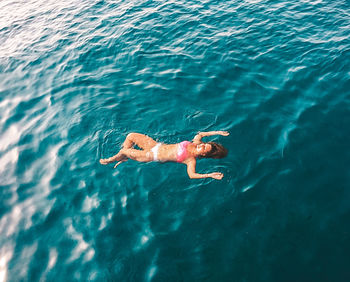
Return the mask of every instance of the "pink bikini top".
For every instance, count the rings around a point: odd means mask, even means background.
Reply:
[[[177,152],[176,156],[177,162],[183,162],[187,157],[187,146],[192,142],[188,141],[184,141],[178,144]]]

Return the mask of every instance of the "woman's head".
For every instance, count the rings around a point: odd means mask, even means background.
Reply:
[[[226,148],[225,148],[220,144],[213,142],[209,142],[207,143],[202,143],[198,144],[196,149],[199,155],[199,157],[212,158],[216,158],[216,159],[220,158],[224,158],[227,154],[228,152]]]

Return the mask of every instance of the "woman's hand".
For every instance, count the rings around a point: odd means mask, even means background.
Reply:
[[[221,180],[222,179],[224,175],[222,173],[218,172],[213,172],[215,173],[210,173],[208,176],[218,180]]]
[[[218,134],[224,136],[229,136],[230,133],[227,131],[218,131]]]

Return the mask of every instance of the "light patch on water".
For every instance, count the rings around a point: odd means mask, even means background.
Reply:
[[[281,156],[283,159],[284,155],[284,149],[287,143],[289,142],[288,137],[291,131],[294,130],[295,126],[294,124],[289,124],[282,132],[279,139],[278,145],[279,149],[281,152]]]
[[[1,257],[0,260],[0,282],[2,282],[6,281],[7,270],[7,266],[6,261],[4,257]]]
[[[89,245],[82,239],[82,235],[81,238],[77,239],[79,240],[79,242],[75,248],[72,252],[72,254],[69,260],[69,262],[71,262],[79,258],[82,254],[88,247]]]
[[[147,243],[148,242],[150,238],[148,236],[144,235],[141,237],[141,243],[142,245]]]
[[[12,113],[13,113],[15,108],[17,107],[19,103],[25,100],[26,100],[27,97],[16,97],[14,98],[9,99],[5,99],[1,102],[0,103],[0,109],[1,113],[0,120],[0,125],[1,125],[7,121]],[[2,90],[0,87],[0,91]]]
[[[127,203],[127,196],[125,195],[121,197],[121,203],[123,208],[125,208]]]
[[[107,221],[105,216],[102,216],[101,218],[101,222],[99,228],[98,229],[99,231],[103,229],[107,226]]]
[[[138,76],[143,74],[152,73],[152,71],[149,67],[145,67],[147,68],[144,68],[138,71],[136,74]]]
[[[319,4],[323,2],[323,0],[317,0],[313,1],[309,0],[301,0],[301,2],[313,5],[315,5]]]
[[[8,262],[9,262],[13,255],[13,253],[12,248],[11,248],[8,246],[0,249],[0,282],[5,282],[7,277],[8,266]]]
[[[17,163],[19,154],[18,147],[16,147],[14,148],[5,154],[0,158],[0,172],[7,170],[8,172],[8,165],[11,164]]]
[[[48,272],[56,265],[58,256],[58,253],[56,248],[50,248],[49,253],[49,261],[46,269],[42,274],[42,279],[41,277],[40,281],[46,281],[46,277]]]
[[[135,86],[143,84],[144,82],[140,80],[132,82],[130,82],[130,85],[134,85]]]
[[[153,277],[157,270],[157,267],[155,266],[151,266],[148,271],[147,277],[149,282],[150,281],[151,281]]]
[[[76,271],[74,274],[74,276],[75,280],[79,280],[77,281],[83,280],[81,279],[81,275],[80,271]]]
[[[48,105],[48,107],[52,106],[51,97],[51,95],[46,95],[45,100],[44,98],[45,101]]]
[[[48,29],[56,30],[64,28],[65,21],[56,21],[47,16],[45,17],[36,17],[36,20],[25,25],[26,26],[15,33],[0,45],[0,55],[4,57],[22,56],[22,51],[35,42],[39,42],[42,37],[46,35]],[[7,1],[0,1],[0,29],[16,23],[28,22],[28,15],[33,11],[39,11],[43,9],[43,7],[51,8],[50,11],[59,11],[67,5],[73,7],[81,7],[78,5],[74,5],[73,0],[61,1],[57,1],[51,0],[47,1],[43,0],[34,0],[30,1],[26,1],[25,5],[19,2]],[[58,13],[52,13],[54,17]],[[51,46],[55,44],[50,44]]]
[[[243,193],[248,191],[249,190],[255,186],[252,184],[250,185],[248,185],[241,189],[243,190],[241,190]]]
[[[91,281],[96,280],[97,276],[97,272],[95,271],[93,271],[89,274],[88,281]]]
[[[288,72],[297,72],[306,68],[306,66],[292,66],[294,67],[290,67],[288,70]]]
[[[64,143],[63,142],[54,146],[49,150],[47,154],[40,159],[37,159],[24,173],[21,180],[23,183],[35,182],[39,175],[40,181],[40,185],[34,188],[37,192],[35,196],[37,202],[40,197],[40,201],[50,193],[50,183],[52,179],[55,175],[57,168],[57,160],[58,150],[62,147]]]
[[[284,170],[279,172],[279,175],[285,175],[289,174],[292,170],[293,169],[286,169]]]
[[[32,219],[35,213],[40,214],[40,218],[46,218],[55,202],[55,200],[48,201],[47,199],[41,198],[42,194],[38,194],[38,195],[31,197],[20,203],[18,203],[13,206],[12,210],[3,216],[0,221],[0,231],[4,231],[7,237],[12,236],[17,231],[22,229],[27,230],[32,227],[33,223]],[[18,188],[16,185],[16,189],[14,189],[15,198],[19,199],[18,198],[16,191]],[[4,233],[0,234],[4,236]]]
[[[3,185],[12,183],[16,182],[16,178],[14,175],[15,165],[18,161],[19,154],[18,147],[15,147],[1,157],[0,158],[0,174],[3,173],[6,175],[1,176]]]
[[[26,230],[28,229],[33,225],[32,218],[37,208],[32,199],[29,199],[26,204],[26,207],[24,217],[25,221],[24,225],[24,229]]]
[[[44,165],[45,171],[45,172],[41,182],[46,189],[45,194],[46,196],[49,192],[49,184],[51,180],[54,176],[56,171],[56,165],[57,157],[59,149],[63,146],[63,143],[61,143],[57,145],[53,147],[52,147],[45,157],[46,163],[45,167]]]
[[[159,250],[157,250],[156,254],[153,256],[151,264],[148,269],[148,270],[146,274],[146,281],[151,281],[155,274],[157,270],[157,267],[156,262],[158,258],[159,254]]]
[[[145,230],[145,233],[141,236],[141,240],[140,241],[141,245],[144,245],[149,242],[150,239],[154,236],[151,230],[149,229]]]
[[[173,222],[173,223],[171,227],[172,232],[173,231],[176,231],[180,226],[182,223],[182,219],[178,218]]]
[[[68,260],[68,262],[71,262],[81,257],[84,252],[85,252],[84,260],[90,260],[94,256],[95,252],[93,248],[83,239],[83,237],[82,233],[80,233],[73,227],[71,219],[66,219],[68,220],[65,220],[66,225],[68,225],[67,232],[67,234],[71,236],[73,239],[77,241],[77,243],[76,247],[72,250],[71,255],[71,256]]]
[[[21,211],[22,209],[18,206],[20,205],[17,205],[13,207],[11,212],[8,214],[2,217],[0,224],[0,230],[6,230],[6,236],[8,237],[12,235],[16,230],[18,228],[19,222],[21,218]]]
[[[57,262],[57,258],[58,256],[56,248],[51,248],[50,250],[49,257],[48,270],[52,269],[56,263]]]
[[[50,121],[54,119],[56,114],[58,114],[54,111],[47,111],[41,115],[41,119],[40,122],[37,123],[33,129],[33,133],[38,133],[45,132],[49,126]],[[43,107],[48,107],[45,105],[43,105]]]
[[[6,150],[10,145],[17,144],[22,134],[23,134],[29,129],[39,122],[40,118],[44,115],[40,115],[36,117],[35,117],[30,120],[29,118],[24,121],[26,122],[22,122],[20,126],[14,124],[9,127],[10,128],[5,131],[5,133],[0,136],[0,151]]]
[[[86,196],[86,197],[83,204],[82,212],[88,213],[92,210],[96,208],[98,208],[99,204],[98,198],[96,193],[92,197]]]
[[[185,217],[185,212],[179,212],[176,215],[176,219],[175,217],[173,224],[172,222],[170,229],[173,231],[179,230],[178,229],[181,225],[183,221],[184,215]]]
[[[3,151],[7,149],[10,145],[17,144],[19,140],[21,135],[20,131],[16,125],[11,125],[0,137],[0,150]]]
[[[95,254],[95,250],[91,248],[92,249],[88,250],[84,257],[84,261],[86,262],[91,260],[94,256]]]
[[[146,87],[145,85],[145,89],[158,89],[165,90],[169,90],[168,88],[163,86],[159,84],[153,83],[148,84]]]
[[[245,2],[252,4],[256,4],[261,2],[264,0],[245,0]]]
[[[22,210],[19,204],[15,206],[14,206],[11,211],[12,212],[8,213],[1,218],[0,225],[0,230],[4,231],[5,229],[6,231],[6,235],[7,237],[11,236],[15,232],[19,225],[20,220],[22,216]]]
[[[35,243],[29,246],[27,246],[23,247],[20,256],[19,261],[21,261],[21,264],[19,265],[17,264],[14,270],[14,271],[18,273],[20,277],[24,278],[27,277],[28,272],[31,260],[32,260],[34,254],[37,249],[38,245],[38,242],[35,242]]]
[[[153,237],[154,235],[152,231],[148,227],[144,229],[144,230],[140,236],[139,242],[135,247],[135,251],[137,251],[141,248],[145,246]]]
[[[231,36],[231,32],[221,32],[215,35],[218,37],[227,37]]]
[[[176,69],[170,68],[159,72],[158,75],[163,76],[163,75],[172,74],[176,74],[182,71],[181,69]]]
[[[77,189],[81,189],[86,188],[86,182],[84,180],[80,180],[79,184],[77,188]]]

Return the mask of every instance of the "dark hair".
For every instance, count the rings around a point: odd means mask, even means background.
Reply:
[[[213,158],[217,159],[226,157],[227,153],[228,155],[228,150],[220,144],[213,142],[209,142],[206,144],[210,144],[212,147],[211,151],[206,154],[205,157],[208,158]]]

